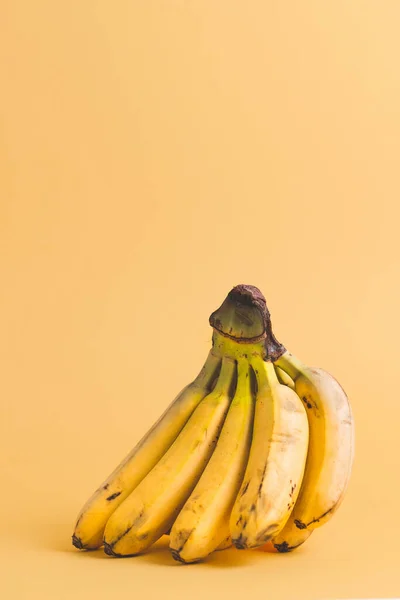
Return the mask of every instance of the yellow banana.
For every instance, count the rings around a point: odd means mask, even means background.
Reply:
[[[233,543],[230,535],[229,528],[228,526],[225,539],[223,540],[215,550],[218,551],[227,549],[233,546]]]
[[[296,391],[306,408],[310,431],[309,449],[303,481],[299,496],[292,513],[284,528],[272,541],[278,551],[287,552],[302,544],[314,529],[322,525],[332,516],[339,506],[346,490],[352,466],[354,446],[354,433],[351,409],[346,395],[337,381],[328,373],[320,369],[308,368],[287,351],[276,362],[277,366],[288,372],[294,381]]]
[[[301,544],[336,511],[344,496],[353,462],[354,436],[352,414],[346,395],[336,380],[323,370],[308,368],[286,350],[273,334],[269,312],[263,295],[255,286],[239,285],[231,290],[221,306],[211,314],[209,321],[213,329],[213,347],[202,370],[194,381],[181,392],[149,431],[86,503],[78,517],[72,543],[80,549],[98,548],[104,541],[105,553],[115,556],[135,555],[147,549],[166,532],[170,535],[170,548],[175,559],[187,563],[199,561],[214,551],[234,545],[239,549],[263,546],[281,552],[288,552]]]
[[[148,474],[111,516],[106,526],[104,534],[104,549],[107,554],[121,556],[137,554],[152,545],[164,532],[168,531],[186,500],[195,486],[213,451],[221,429],[231,400],[232,386],[235,370],[235,361],[225,357],[222,361],[221,371],[216,385],[213,391],[201,401],[171,447]]]
[[[221,362],[220,358],[211,351],[200,373],[192,383],[185,387],[148,432],[96,491],[86,503],[81,511],[76,524],[73,536],[73,544],[80,549],[94,549],[102,545],[105,526],[110,516],[132,491],[145,477],[165,453],[177,436],[201,400],[210,392]]]
[[[284,371],[279,367],[275,365],[275,371],[279,381],[281,384],[286,385],[292,389],[295,390],[295,385],[291,377]]]
[[[229,530],[229,517],[245,471],[250,445],[254,406],[254,401],[250,380],[250,368],[248,360],[238,358],[238,380],[235,394],[231,404],[215,450],[198,483],[176,519],[170,534],[170,546],[174,559],[186,563],[195,562],[205,557],[219,547],[225,547],[224,540],[231,545]]]
[[[242,485],[233,508],[230,520],[230,529],[233,542],[238,549],[262,546],[283,528],[290,515],[298,495],[304,471],[308,446],[308,426],[306,412],[298,396],[292,389],[279,383],[272,362],[267,362],[258,356],[251,356],[251,364],[256,374],[257,384],[257,391],[253,433],[250,455]]]

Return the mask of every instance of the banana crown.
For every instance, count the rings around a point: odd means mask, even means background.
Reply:
[[[285,352],[285,348],[275,337],[272,331],[270,316],[264,296],[257,287],[249,285],[238,285],[231,290],[222,305],[212,313],[209,319],[210,324],[216,332],[225,337],[241,344],[248,344],[262,342],[264,358],[268,360],[274,361]]]

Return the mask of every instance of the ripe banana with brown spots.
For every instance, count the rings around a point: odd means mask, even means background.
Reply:
[[[328,373],[321,369],[309,368],[287,351],[275,363],[288,373],[294,381],[296,391],[306,408],[309,424],[310,434],[308,456],[302,485],[299,496],[286,526],[271,540],[278,551],[285,552],[292,550],[304,542],[313,530],[327,522],[338,508],[344,496],[348,484],[353,460],[354,446],[354,430],[351,408],[345,392],[336,380]]]
[[[213,347],[202,370],[194,382],[185,388],[146,435],[88,501],[82,510],[74,530],[73,543],[78,548],[97,548],[104,542],[105,553],[115,556],[133,555],[144,551],[167,531],[170,537],[170,545],[174,558],[182,562],[196,562],[213,551],[229,547],[233,541],[237,548],[271,547],[280,552],[287,552],[300,545],[337,510],[345,493],[353,461],[354,435],[352,414],[346,395],[336,380],[323,370],[308,368],[288,352],[273,334],[270,317],[264,296],[254,286],[240,285],[232,289],[223,303],[210,317],[213,334]]]
[[[82,508],[76,524],[73,536],[73,544],[80,549],[95,549],[102,545],[104,530],[109,517],[158,462],[172,444],[199,403],[211,390],[222,359],[210,351],[206,361],[199,374],[192,383],[185,387],[149,431],[120,464],[93,494]]]
[[[243,358],[238,358],[237,387],[218,441],[215,450],[198,483],[176,519],[170,534],[170,546],[173,557],[177,560],[185,563],[196,562],[220,547],[224,547],[224,540],[231,545],[229,530],[229,518],[237,493],[242,481],[250,447],[254,407],[254,398],[251,387],[251,372],[249,362]]]
[[[217,383],[213,391],[201,401],[170,448],[148,474],[111,516],[107,523],[104,534],[104,548],[106,553],[115,556],[124,556],[137,554],[147,549],[171,527],[180,511],[199,479],[212,454],[230,404],[235,370],[235,361],[224,356]]]
[[[305,466],[308,447],[308,425],[306,412],[298,396],[292,389],[279,383],[273,363],[264,361],[261,357],[253,356],[250,360],[256,376],[257,384],[257,391],[253,434],[249,459],[241,488],[231,514],[230,529],[234,545],[240,549],[262,546],[283,528],[290,515],[299,493]]]

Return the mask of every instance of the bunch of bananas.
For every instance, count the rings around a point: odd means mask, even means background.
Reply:
[[[268,546],[287,553],[302,544],[316,528],[328,521],[342,501],[351,472],[354,440],[352,413],[347,397],[338,382],[324,370],[307,367],[284,348],[273,335],[269,313],[263,295],[254,286],[240,285],[233,288],[220,308],[211,315],[210,323],[213,328],[213,344],[205,363],[196,379],[185,387],[150,430],[87,502],[80,513],[73,536],[73,544],[80,549],[95,549],[104,544],[104,551],[111,556],[129,556],[143,552],[164,534],[169,534],[171,555],[183,564],[199,561],[214,551],[233,545],[240,549]]]

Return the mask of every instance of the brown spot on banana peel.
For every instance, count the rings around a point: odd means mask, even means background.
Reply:
[[[108,501],[111,501],[118,497],[123,492],[119,491],[121,492],[116,492],[111,495],[105,499]]]
[[[261,499],[262,493],[262,489],[266,471],[268,464],[267,462],[264,466],[260,479],[260,483],[258,489],[258,493],[257,491],[258,497],[260,497]]]
[[[312,409],[313,407],[313,405],[309,401],[306,396],[304,396],[301,398],[304,403],[307,407],[308,409]]]
[[[237,521],[236,524],[237,526],[241,526],[241,529],[244,530],[247,526],[248,521],[241,515]]]
[[[286,553],[291,551],[296,547],[290,547],[286,541],[283,541],[285,542],[273,544],[276,550],[278,550],[279,553]]]
[[[302,529],[306,529],[307,527],[308,526],[301,521],[302,520],[296,519],[295,518],[294,522],[297,528]]]

